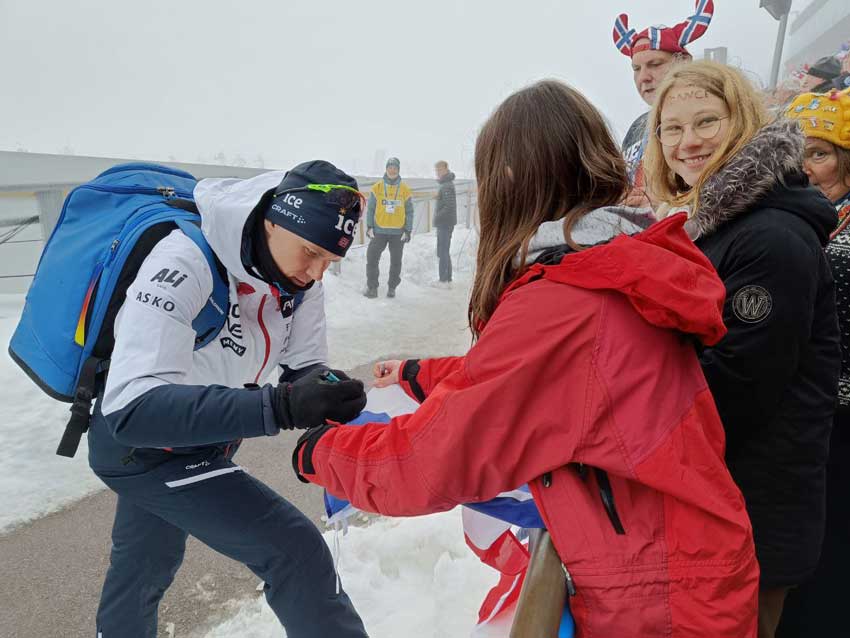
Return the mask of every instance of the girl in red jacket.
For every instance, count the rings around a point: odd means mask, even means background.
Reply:
[[[393,419],[390,424],[313,428],[300,440],[292,459],[298,475],[365,510],[395,516],[413,516],[451,509],[461,503],[484,501],[527,482],[571,580],[569,603],[580,637],[755,637],[758,571],[745,505],[724,464],[724,433],[694,349],[695,340],[714,345],[726,333],[721,318],[725,288],[708,262],[683,231],[684,215],[673,216],[640,234],[621,209],[598,209],[621,200],[628,185],[624,163],[600,114],[580,93],[558,82],[545,81],[513,94],[495,111],[478,136],[475,161],[480,207],[480,241],[469,315],[474,344],[466,356],[384,363],[384,383],[396,381],[422,405],[415,413]]]

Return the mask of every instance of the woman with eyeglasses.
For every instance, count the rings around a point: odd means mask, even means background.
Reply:
[[[822,94],[807,93],[798,96],[788,107],[787,116],[798,121],[806,137],[804,169],[810,180],[834,205],[838,213],[839,224],[833,233],[826,251],[836,283],[836,299],[841,329],[842,367],[839,389],[839,401],[830,442],[827,476],[826,529],[820,563],[814,577],[807,583],[789,593],[786,609],[777,636],[790,638],[801,635],[830,635],[844,619],[844,591],[846,575],[850,569],[850,548],[847,541],[850,536],[850,89]]]
[[[718,271],[727,289],[723,317],[729,333],[715,345],[700,348],[700,359],[726,431],[726,461],[748,504],[761,571],[759,602],[759,637],[774,637],[788,589],[807,580],[817,567],[824,530],[826,461],[836,399],[840,361],[839,335],[832,277],[823,248],[836,224],[835,208],[810,184],[803,170],[804,140],[794,121],[769,122],[759,94],[737,70],[710,62],[699,62],[672,71],[661,87],[651,118],[652,135],[646,159],[647,174],[655,192],[669,203],[672,210],[687,209],[689,234]]]

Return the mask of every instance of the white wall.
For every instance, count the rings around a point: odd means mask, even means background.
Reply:
[[[33,275],[43,246],[42,228],[39,222],[31,225],[8,241],[0,245],[0,294],[27,292],[31,277],[21,277],[21,275]],[[38,209],[35,197],[0,196],[0,222],[38,215]],[[8,226],[0,226],[0,237],[13,228]]]

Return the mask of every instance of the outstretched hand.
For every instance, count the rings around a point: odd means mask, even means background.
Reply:
[[[400,372],[403,362],[402,360],[388,360],[375,363],[373,370],[373,374],[375,378],[374,387],[383,388],[399,382]]]

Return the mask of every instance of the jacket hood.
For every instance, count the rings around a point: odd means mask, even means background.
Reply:
[[[505,294],[536,279],[542,278],[586,289],[616,291],[626,296],[635,310],[651,324],[693,335],[706,345],[716,344],[726,333],[722,313],[725,296],[725,287],[711,263],[690,239],[684,229],[687,216],[681,212],[655,224],[645,231],[632,236],[621,234],[608,243],[565,256],[558,265],[545,266],[536,263],[506,289]]]
[[[285,171],[270,171],[249,179],[219,178],[211,178],[200,180],[194,190],[194,197],[202,218],[202,230],[210,245],[227,270],[239,280],[250,284],[256,289],[265,290],[269,285],[247,272],[242,260],[242,249],[246,224],[251,214],[266,193],[278,186],[285,175]]]
[[[809,186],[807,177],[801,171],[804,154],[805,137],[795,121],[782,118],[762,128],[742,150],[705,182],[700,193],[699,209],[694,217],[687,222],[686,228],[691,238],[698,239],[712,234],[723,224],[756,208],[774,208],[802,218],[813,227],[824,246],[837,221],[834,211],[828,211],[828,202],[817,190]]]
[[[449,171],[447,174],[439,178],[438,178],[437,182],[441,184],[454,181],[456,176],[454,172]]]
[[[610,206],[591,211],[576,222],[571,231],[571,238],[575,243],[586,246],[591,246],[609,241],[618,235],[639,233],[655,221],[650,210],[621,206]],[[542,223],[529,243],[526,263],[533,263],[544,251],[566,245],[563,220]]]

